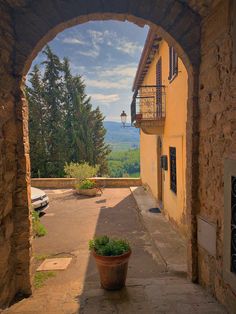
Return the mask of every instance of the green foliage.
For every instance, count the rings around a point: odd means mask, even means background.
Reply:
[[[55,272],[50,271],[48,272],[42,271],[44,272],[36,272],[34,278],[34,286],[37,290],[37,288],[41,288],[44,284],[46,280],[50,278],[55,277]]]
[[[125,253],[129,251],[130,247],[129,243],[125,240],[119,239],[112,239],[105,235],[101,236],[89,241],[89,248],[90,250],[94,250],[98,255],[105,256],[117,256]]]
[[[34,257],[36,261],[43,261],[48,258],[50,257],[50,255],[44,254],[39,254]]]
[[[39,213],[37,211],[33,210],[32,213],[32,220],[33,232],[34,236],[39,237],[45,236],[47,232],[45,227],[44,226],[41,222],[39,217]]]
[[[31,176],[36,177],[40,176],[47,177],[64,177],[64,165],[71,162],[78,163],[86,162],[93,166],[99,165],[99,175],[105,175],[108,171],[107,160],[106,158],[110,151],[109,145],[105,144],[105,137],[106,131],[103,125],[104,117],[100,111],[99,107],[93,110],[90,99],[85,92],[85,83],[80,75],[72,76],[68,59],[60,60],[58,56],[54,54],[48,45],[43,51],[45,58],[40,67],[36,65],[30,75],[29,84],[26,88],[26,94],[29,104],[29,129],[31,153]]]
[[[140,150],[138,149],[131,149],[127,151],[114,151],[109,154],[108,159],[109,176],[112,177],[139,177],[140,175]]]
[[[98,172],[99,168],[99,166],[98,165],[94,166],[92,166],[85,162],[83,163],[75,163],[71,162],[70,164],[66,163],[64,167],[64,171],[66,175],[66,177],[75,178],[77,178],[79,182],[80,182],[88,178],[90,178],[96,176]]]
[[[91,189],[96,187],[96,183],[92,181],[87,179],[88,180],[84,180],[80,183],[75,186],[77,190],[78,189]]]

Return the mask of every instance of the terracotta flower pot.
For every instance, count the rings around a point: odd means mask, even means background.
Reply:
[[[96,264],[99,272],[101,285],[104,289],[109,290],[118,290],[125,286],[126,279],[128,266],[128,261],[131,254],[131,251],[128,252],[118,256],[105,256],[97,255],[93,250],[93,255],[95,258]]]
[[[97,188],[93,188],[89,189],[78,189],[77,192],[78,194],[88,196],[96,196],[97,192]]]

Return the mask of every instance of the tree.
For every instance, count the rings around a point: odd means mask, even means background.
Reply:
[[[64,164],[72,162],[77,163],[87,162],[92,166],[98,165],[100,169],[99,174],[106,174],[108,170],[106,158],[110,151],[109,146],[105,144],[105,129],[103,126],[104,117],[98,107],[93,111],[90,97],[88,97],[85,91],[85,83],[80,75],[73,76],[70,67],[69,60],[65,57],[62,62],[52,51],[48,45],[43,52],[46,58],[42,65],[44,68],[44,74],[42,75],[38,66],[35,67],[30,79],[31,86],[27,86],[27,95],[29,103],[30,113],[30,141],[33,152],[31,155],[32,176],[37,176],[38,172],[45,177],[59,177],[64,176]],[[41,136],[39,145],[41,154],[39,156],[37,152],[37,147],[39,139],[38,134]]]
[[[43,177],[47,175],[46,164],[47,157],[46,144],[45,122],[46,108],[43,92],[44,92],[44,88],[39,68],[36,64],[30,76],[30,80],[31,86],[26,88],[26,94],[29,101],[29,126],[30,152],[32,168],[32,177],[42,176]]]
[[[61,75],[62,65],[59,58],[52,51],[49,46],[47,46],[43,51],[47,59],[42,63],[45,67],[45,72],[43,77],[44,89],[44,97],[47,108],[46,113],[46,139],[48,156],[47,165],[47,173],[49,177],[54,176],[62,176],[65,156],[64,118],[63,106],[62,99],[62,79]]]
[[[93,121],[92,135],[93,147],[93,162],[94,166],[96,164],[100,165],[100,170],[99,172],[101,175],[108,174],[108,167],[107,156],[111,153],[111,149],[109,145],[105,144],[105,140],[106,130],[103,125],[104,118],[105,118],[102,114],[98,106],[92,113],[93,117],[94,118],[90,121]]]

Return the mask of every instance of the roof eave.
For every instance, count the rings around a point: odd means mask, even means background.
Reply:
[[[141,56],[138,67],[136,73],[132,89],[133,93],[137,88],[138,90],[139,83],[140,81],[146,66],[149,55],[152,49],[153,43],[157,36],[156,31],[150,28],[145,43]],[[161,41],[161,38],[160,39]]]

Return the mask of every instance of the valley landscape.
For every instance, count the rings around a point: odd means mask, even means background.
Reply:
[[[108,161],[109,175],[111,177],[140,177],[140,162],[139,139],[139,130],[133,127],[122,128],[120,122],[105,121],[103,124],[107,131],[105,138],[105,142],[111,146],[112,152],[107,156]]]

